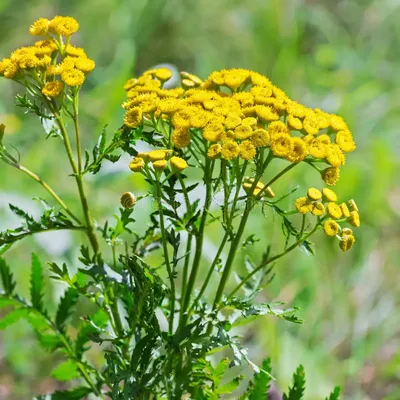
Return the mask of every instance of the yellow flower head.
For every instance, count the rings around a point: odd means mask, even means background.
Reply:
[[[296,198],[295,206],[298,211],[303,214],[305,214],[312,211],[312,206],[313,206],[310,200],[306,197],[301,197],[297,199]]]
[[[349,223],[355,227],[359,227],[360,225],[360,217],[358,212],[356,211],[352,211],[350,212],[350,216],[347,220]]]
[[[220,141],[223,142],[229,140],[235,140],[236,138],[235,132],[231,130],[227,130],[229,131],[226,131],[221,134]]]
[[[344,235],[346,236],[342,236],[341,240],[339,243],[340,249],[344,252],[348,251],[354,244],[355,242],[355,237],[352,235]]]
[[[133,107],[126,112],[124,119],[124,124],[130,128],[134,128],[138,126],[142,123],[143,118],[143,114],[141,108],[139,107]]]
[[[167,161],[165,160],[157,160],[152,163],[153,166],[156,171],[161,171],[165,169],[167,165]]]
[[[157,103],[157,107],[160,112],[163,113],[167,114],[171,114],[175,112],[179,104],[177,100],[173,98],[169,99],[165,99],[161,100]]]
[[[253,117],[247,117],[242,120],[242,125],[246,125],[252,127],[257,125],[257,119]]]
[[[154,162],[154,161],[163,160],[165,159],[166,155],[164,150],[155,150],[151,151],[147,154],[148,160]]]
[[[176,156],[172,156],[170,160],[170,164],[172,168],[172,171],[182,171],[188,167],[188,165],[186,161],[182,158]]]
[[[84,74],[81,70],[74,68],[70,69],[68,69],[64,70],[61,74],[61,78],[63,82],[72,87],[76,87],[82,85],[85,79],[85,75]]]
[[[172,120],[174,127],[180,129],[188,129],[191,125],[191,113],[189,108],[184,108],[174,113]]]
[[[291,150],[287,156],[287,159],[292,162],[297,163],[302,161],[307,155],[307,146],[305,142],[299,138],[297,137],[291,137]]]
[[[249,138],[253,133],[253,131],[251,127],[247,125],[241,125],[234,129],[236,138],[242,140]]]
[[[223,142],[221,149],[221,154],[222,158],[227,160],[231,160],[235,158],[239,155],[239,146],[236,142],[227,140],[228,141]]]
[[[121,204],[124,208],[129,209],[133,208],[136,202],[136,196],[132,193],[130,192],[126,192],[122,194],[120,200]]]
[[[337,197],[336,193],[332,190],[328,188],[324,188],[322,189],[322,193],[323,195],[325,200],[329,202],[336,202],[338,198]]]
[[[291,129],[299,131],[303,128],[303,124],[301,120],[298,118],[292,115],[289,115],[288,118],[287,123],[288,121],[288,125]]]
[[[342,117],[335,115],[330,115],[330,125],[333,129],[337,131],[344,130],[348,130],[347,124],[344,121]]]
[[[2,75],[6,78],[9,79],[13,79],[18,73],[20,69],[17,63],[7,59],[8,61],[3,60],[3,65],[0,70],[3,69]]]
[[[166,81],[170,79],[172,77],[172,73],[169,69],[165,68],[160,68],[155,71],[155,76],[162,81]]]
[[[134,172],[139,172],[144,168],[145,164],[144,159],[138,155],[138,156],[133,158],[130,163],[129,166],[130,169]]]
[[[344,236],[353,235],[353,233],[352,229],[348,228],[343,228],[341,232],[341,236],[343,237]]]
[[[268,146],[270,138],[268,133],[266,130],[259,128],[261,129],[256,129],[252,134],[250,138],[251,142],[257,147],[264,147]]]
[[[56,16],[50,21],[48,29],[50,33],[59,34],[63,36],[69,36],[78,31],[79,27],[79,23],[72,17]]]
[[[331,164],[334,167],[339,167],[345,163],[345,158],[343,153],[339,146],[336,144],[331,144],[326,147],[326,159],[330,165]]]
[[[321,176],[322,174],[322,178],[327,185],[334,186],[338,182],[340,175],[340,173],[339,168],[333,167],[329,167],[322,171]]]
[[[276,133],[278,134],[274,134],[271,138],[271,146],[270,144],[271,149],[274,154],[275,155],[279,157],[287,157],[293,150],[293,143],[290,136],[284,133]]]
[[[215,142],[219,140],[221,136],[221,135],[224,131],[224,126],[219,122],[209,122],[203,130],[203,137],[207,140],[211,142]]]
[[[339,233],[340,227],[338,223],[335,221],[330,219],[324,222],[323,228],[326,235],[331,236],[335,236]]]
[[[325,206],[320,202],[315,202],[314,204],[313,202],[311,213],[316,216],[320,216],[324,214],[326,210],[325,211]]]
[[[30,34],[36,36],[43,36],[47,34],[49,25],[49,20],[45,18],[40,18],[37,20],[30,26],[29,31]]]
[[[350,212],[346,204],[345,203],[341,203],[340,205],[343,215],[344,218],[346,218],[350,217]]]
[[[186,147],[190,144],[190,135],[188,130],[182,129],[175,129],[171,137],[172,143],[173,143],[175,147],[180,149]]]
[[[48,97],[56,97],[62,92],[64,85],[62,82],[55,80],[57,81],[52,81],[47,83],[42,89],[42,94]]]
[[[64,51],[67,55],[77,57],[87,57],[87,56],[84,49],[83,48],[74,46],[70,44],[69,44],[64,47]]]
[[[333,202],[329,202],[327,206],[327,209],[328,213],[332,218],[339,219],[342,217],[342,213],[343,214],[341,209],[340,206]]]
[[[239,155],[242,159],[247,160],[253,159],[255,157],[256,153],[256,149],[254,145],[248,140],[244,140],[239,146]]]
[[[352,211],[356,211],[358,212],[359,210],[356,204],[356,202],[352,199],[348,201],[349,206]]]
[[[125,83],[124,88],[127,92],[128,91],[133,88],[133,87],[137,85],[138,81],[136,78],[132,78],[130,79]]]
[[[191,126],[195,128],[203,128],[207,125],[211,118],[208,112],[201,109],[199,109],[199,110],[191,114],[190,121]]]
[[[318,120],[315,115],[314,113],[310,113],[304,118],[303,123],[303,128],[306,133],[314,135],[318,134],[319,130],[319,125]]]
[[[326,157],[326,148],[327,148],[326,144],[316,139],[309,144],[308,150],[311,156],[318,159],[322,159]]]
[[[322,198],[322,194],[318,189],[314,188],[309,188],[307,192],[307,195],[310,200],[316,201],[321,199]]]
[[[267,122],[271,121],[275,121],[279,119],[279,115],[272,108],[268,106],[258,105],[255,109],[257,116],[262,120]]]
[[[221,154],[221,150],[222,146],[219,144],[214,144],[210,146],[207,153],[207,157],[211,159],[215,159],[219,158],[220,154]]]
[[[235,113],[229,113],[226,118],[225,123],[226,128],[229,129],[234,129],[240,125],[241,125],[242,121],[239,114]]]
[[[81,56],[83,57],[78,57],[75,61],[75,67],[82,71],[86,73],[91,72],[95,67],[95,62],[91,59],[85,56]]]
[[[270,136],[271,140],[273,140],[275,135],[278,134],[285,134],[289,136],[290,132],[288,128],[283,122],[279,121],[273,121],[275,122],[271,122],[268,127],[268,132]]]

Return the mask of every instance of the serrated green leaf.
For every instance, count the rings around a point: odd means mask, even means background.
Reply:
[[[51,372],[51,376],[52,376],[56,379],[62,381],[68,381],[79,377],[79,372],[78,368],[77,363],[71,360],[67,360],[59,365]]]
[[[10,268],[6,262],[3,258],[0,258],[0,273],[2,284],[4,291],[7,295],[11,295],[13,292],[15,288],[16,284],[13,278]]]
[[[17,308],[9,313],[1,319],[0,320],[0,330],[3,330],[17,322],[19,319],[27,317],[30,311],[24,308]]]
[[[238,378],[235,378],[226,384],[223,385],[218,387],[216,390],[216,394],[220,395],[225,394],[230,394],[235,391],[238,387],[241,379],[241,377],[236,377]]]
[[[325,399],[327,400],[339,400],[340,396],[340,394],[341,390],[339,386],[336,386],[333,391],[330,395],[330,396]]]
[[[44,285],[43,278],[43,268],[41,263],[38,257],[35,253],[32,253],[32,262],[31,271],[30,290],[31,300],[33,307],[39,310],[43,310],[43,301],[42,303],[43,294],[42,290]]]
[[[293,385],[289,390],[288,395],[284,394],[283,396],[283,400],[299,400],[303,399],[303,397],[305,389],[305,375],[304,368],[301,364],[297,369],[293,376]]]
[[[270,358],[266,358],[262,364],[262,368],[258,374],[255,374],[254,381],[254,386],[250,394],[249,400],[266,400],[267,396],[270,386],[272,369],[271,368],[271,362]]]
[[[78,300],[78,292],[74,287],[69,287],[61,298],[58,307],[55,320],[56,324],[59,328],[63,328],[63,327],[71,312],[73,307],[75,306]]]

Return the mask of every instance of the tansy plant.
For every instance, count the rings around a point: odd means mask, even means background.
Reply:
[[[52,278],[66,286],[54,316],[42,301],[43,287],[42,264],[36,255],[32,256],[30,300],[18,295],[11,270],[4,259],[0,261],[2,285],[1,305],[10,309],[0,324],[5,327],[22,317],[31,323],[42,345],[48,350],[62,352],[66,361],[53,371],[54,378],[66,380],[81,378],[82,386],[38,398],[71,399],[87,398],[148,399],[266,399],[272,377],[268,358],[259,368],[249,359],[235,328],[257,316],[270,315],[299,324],[295,309],[283,309],[276,303],[259,302],[258,296],[271,279],[271,270],[279,259],[299,247],[312,252],[311,236],[321,230],[338,241],[341,250],[348,251],[355,242],[352,230],[345,223],[358,228],[360,220],[355,201],[339,202],[331,186],[336,184],[347,153],[355,149],[352,133],[341,117],[307,107],[293,100],[261,74],[243,69],[215,71],[204,81],[190,73],[182,72],[179,86],[172,88],[166,84],[173,74],[165,68],[150,70],[124,84],[127,98],[122,106],[126,110],[122,127],[108,141],[104,131],[91,153],[82,150],[79,117],[79,94],[84,81],[95,65],[82,48],[71,45],[71,37],[80,27],[74,18],[57,16],[51,20],[40,18],[30,28],[30,34],[42,38],[31,46],[19,48],[0,62],[0,75],[22,85],[25,94],[17,96],[17,105],[39,116],[49,136],[57,137],[65,150],[77,188],[82,212],[73,211],[53,188],[26,166],[3,144],[5,125],[0,126],[0,160],[30,176],[54,199],[54,207],[43,201],[44,213],[38,220],[14,205],[9,206],[22,220],[21,227],[0,232],[0,255],[27,236],[46,231],[67,230],[84,232],[88,240],[81,247],[75,275],[66,264],[47,263]],[[101,226],[91,213],[84,182],[85,175],[98,173],[104,161],[117,162],[124,152],[132,157],[128,167],[135,174],[141,174],[148,183],[148,192],[139,196],[128,184],[120,199],[121,207],[114,226],[108,222]],[[248,253],[256,239],[247,226],[250,213],[261,211],[264,216],[268,210],[280,218],[286,239],[278,249],[268,248],[256,262]],[[279,184],[279,179],[301,163],[307,164],[320,175],[321,183],[293,202],[291,209],[285,210],[281,204],[293,191]],[[148,227],[136,226],[133,217],[140,201],[148,201],[151,196],[155,203]],[[69,318],[80,298],[89,299],[95,307],[72,328]],[[302,399],[304,391],[304,371],[300,366],[284,399]],[[209,262],[205,260],[205,231],[210,227],[223,231]],[[104,365],[96,368],[85,355],[95,342],[104,350]],[[247,363],[254,371],[254,378],[247,384],[239,373]],[[239,250],[245,257],[245,269],[236,263]],[[275,175],[270,170],[273,163],[285,166]],[[137,142],[147,145],[149,151],[137,152]],[[338,387],[328,399],[339,399]]]

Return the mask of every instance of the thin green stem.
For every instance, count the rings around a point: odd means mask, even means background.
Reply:
[[[210,161],[210,159],[206,158],[205,165],[205,173],[204,177],[206,188],[204,209],[202,214],[198,231],[196,233],[196,245],[194,257],[191,271],[187,287],[183,304],[183,312],[185,313],[189,305],[192,292],[194,288],[200,264],[203,246],[204,238],[204,233],[208,214],[211,203],[212,195],[211,197],[212,185],[212,176],[214,163]],[[187,315],[183,317],[183,322],[185,322]]]
[[[162,238],[162,242],[164,257],[167,269],[168,277],[169,277],[171,294],[170,304],[169,327],[169,332],[172,333],[173,329],[174,318],[175,310],[175,282],[173,272],[171,268],[168,251],[167,242],[167,232],[165,228],[163,208],[162,205],[162,196],[160,183],[158,179],[155,181],[156,187],[156,196],[157,206],[159,211],[160,217],[160,226]]]
[[[15,167],[23,172],[29,176],[41,185],[56,201],[66,212],[71,218],[81,225],[82,224],[78,217],[75,216],[73,212],[69,209],[65,203],[55,192],[52,188],[37,175],[31,171],[27,168],[19,164],[16,164]]]
[[[82,172],[82,156],[81,143],[81,139],[79,123],[79,90],[76,90],[78,91],[74,94],[73,101],[73,107],[74,115],[73,119],[74,123],[76,138],[77,157],[78,159],[78,171],[80,175]]]
[[[236,292],[242,288],[242,286],[258,272],[269,264],[277,260],[287,254],[300,245],[300,244],[314,233],[320,225],[318,222],[310,232],[303,236],[293,244],[284,251],[270,258],[262,263],[258,266],[250,273],[246,277],[242,279],[240,284],[228,295],[227,300],[231,299]]]

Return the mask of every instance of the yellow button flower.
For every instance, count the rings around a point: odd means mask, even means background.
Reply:
[[[321,199],[322,198],[322,194],[318,189],[314,188],[309,188],[307,192],[307,195],[310,200],[316,201]]]
[[[48,19],[44,18],[40,18],[37,20],[30,26],[29,31],[30,34],[36,36],[43,36],[47,34],[50,21]]]
[[[335,236],[339,233],[340,227],[338,223],[332,220],[328,220],[324,223],[323,227],[325,234],[329,236]]]
[[[348,201],[349,206],[350,210],[355,211],[357,211],[358,213],[359,210],[357,206],[355,201],[352,199]]]
[[[62,72],[61,74],[61,78],[65,84],[70,85],[68,86],[75,87],[80,86],[84,83],[85,77],[84,73],[80,70],[76,68],[70,68],[72,69],[67,69]]]
[[[136,156],[138,157],[133,158],[130,163],[129,166],[130,169],[134,172],[139,172],[144,168],[145,164],[144,160],[142,157]]]
[[[221,148],[222,148],[220,144],[214,144],[210,146],[207,153],[207,157],[211,159],[216,159],[220,156],[221,152]]]
[[[263,129],[256,129],[252,134],[250,138],[250,141],[257,147],[264,147],[268,146],[269,142],[269,135],[267,131]]]
[[[350,212],[346,204],[345,203],[341,203],[340,205],[343,215],[343,217],[347,218],[350,217]]]
[[[355,237],[352,235],[344,235],[339,243],[340,249],[344,252],[348,251],[354,244],[355,242]]]
[[[312,204],[312,211],[311,209],[312,214],[316,216],[320,216],[324,214],[326,210],[325,211],[325,207],[321,202],[317,202]]]
[[[66,16],[56,16],[50,21],[48,29],[50,30],[48,31],[55,34],[59,34],[63,36],[69,36],[78,31],[79,27],[79,23],[72,17]]]
[[[155,76],[162,81],[166,81],[170,79],[171,78],[173,74],[172,73],[169,69],[165,68],[160,68],[155,71]]]
[[[284,157],[288,156],[293,149],[293,143],[290,136],[284,133],[276,133],[278,134],[274,134],[271,138],[271,146],[270,144],[271,149],[274,154],[275,155],[279,157]]]
[[[48,82],[42,89],[42,94],[48,97],[57,97],[62,91],[64,86],[62,82],[58,81],[50,81],[52,82]]]
[[[333,202],[329,202],[331,203],[328,203],[327,208],[328,213],[332,218],[339,219],[342,217],[342,213],[343,214],[341,209],[340,206]]]
[[[328,201],[329,202],[336,202],[338,198],[337,197],[336,193],[332,190],[328,188],[324,188],[323,187],[322,192],[324,199]]]
[[[165,169],[167,165],[167,161],[165,160],[157,160],[152,163],[153,166],[156,171],[161,171]]]
[[[306,197],[301,197],[297,199],[296,198],[295,206],[298,211],[303,214],[305,214],[312,211],[312,204],[310,200]]]
[[[239,144],[239,157],[245,160],[249,160],[254,158],[256,154],[256,149],[254,145],[248,140],[246,140]]]
[[[140,107],[133,107],[127,111],[125,115],[124,120],[125,125],[131,128],[133,128],[137,127],[142,123],[143,119],[143,113]]]
[[[152,150],[154,151],[150,151],[147,156],[150,161],[154,161],[163,160],[165,159],[166,155],[164,150]]]
[[[356,211],[351,211],[350,215],[351,216],[347,219],[349,223],[355,227],[359,227],[360,225],[360,220],[359,213]]]
[[[182,158],[176,156],[172,156],[170,160],[170,164],[172,168],[173,171],[182,171],[188,167],[188,165],[186,161]]]
[[[188,130],[182,129],[175,129],[171,137],[172,143],[173,143],[175,147],[180,149],[186,147],[190,144],[190,135]]]
[[[340,175],[340,173],[339,168],[334,167],[330,167],[323,170],[321,174],[322,178],[327,185],[334,186],[338,182]]]
[[[221,154],[222,158],[227,160],[231,160],[235,158],[239,155],[239,146],[236,142],[227,140],[223,143],[221,149]]]
[[[252,136],[253,132],[252,128],[250,126],[246,125],[241,125],[237,127],[236,127],[234,131],[237,139],[242,140],[247,139]]]

